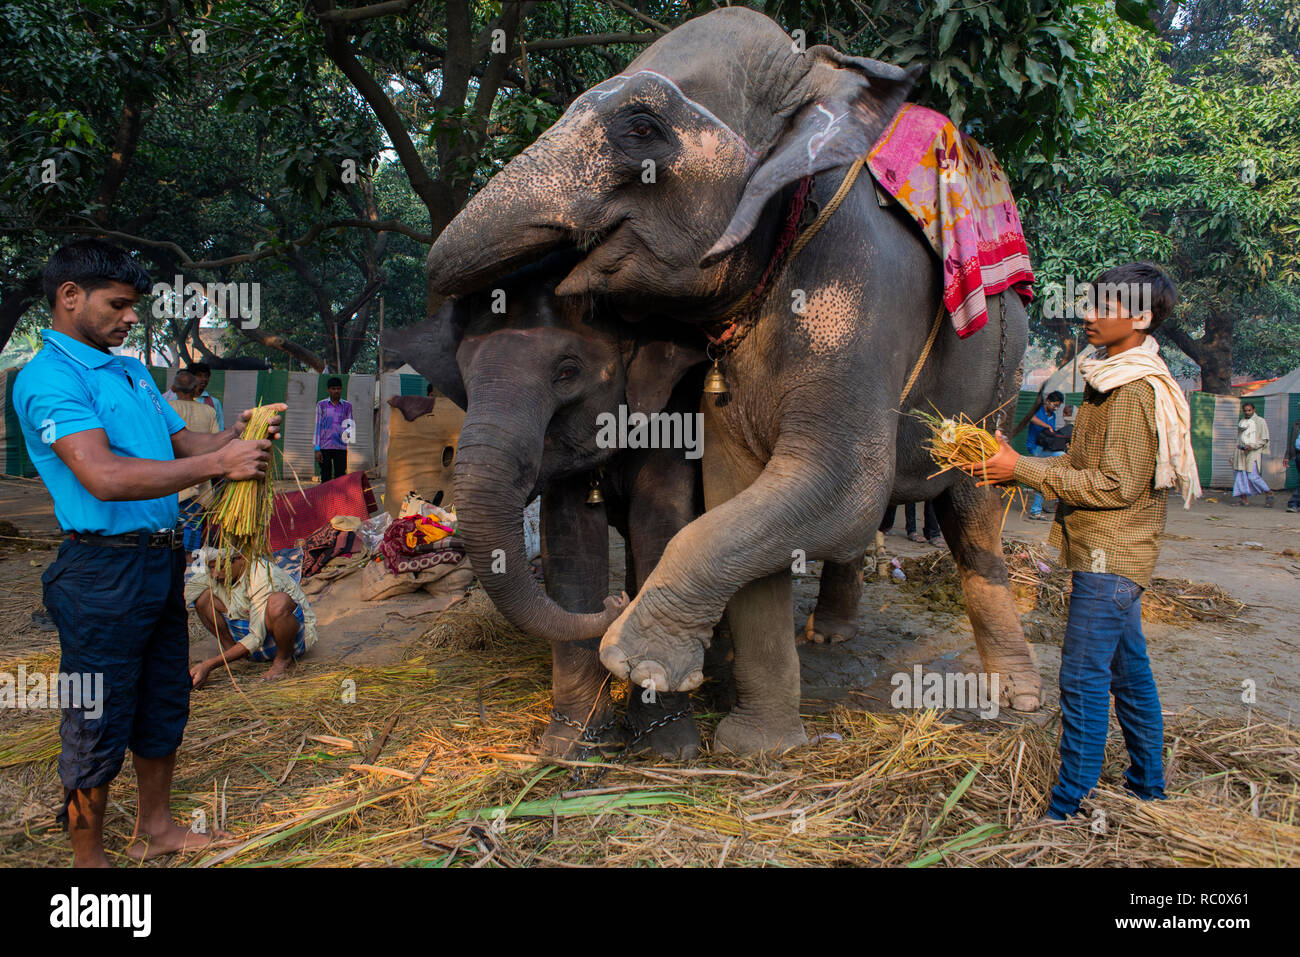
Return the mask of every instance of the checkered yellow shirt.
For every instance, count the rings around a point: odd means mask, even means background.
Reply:
[[[1104,393],[1087,386],[1066,456],[1052,458],[1021,457],[1014,468],[1014,479],[1060,501],[1048,543],[1060,547],[1062,561],[1071,570],[1119,574],[1147,588],[1156,563],[1166,518],[1166,491],[1153,488],[1158,445],[1155,423],[1155,395],[1151,384],[1139,379]]]

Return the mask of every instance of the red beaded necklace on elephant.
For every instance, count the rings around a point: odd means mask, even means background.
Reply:
[[[813,181],[813,176],[804,176],[800,180],[787,208],[785,219],[774,251],[757,285],[723,316],[723,321],[730,318],[730,322],[720,334],[715,336],[705,331],[711,347],[719,347],[719,354],[724,353],[736,344],[743,335],[737,336],[737,331],[743,327],[747,332],[748,325],[757,314],[766,296],[771,281],[784,261],[797,236]]]

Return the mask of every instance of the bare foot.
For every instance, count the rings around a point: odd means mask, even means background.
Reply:
[[[266,674],[262,678],[263,681],[273,681],[281,679],[289,675],[298,663],[293,659],[282,660],[277,657],[272,663]]]
[[[216,837],[230,837],[224,831],[213,834],[201,834],[184,828],[174,823],[169,829],[159,834],[137,834],[127,846],[126,854],[134,860],[143,861],[178,852],[185,852],[198,850],[208,847]]]

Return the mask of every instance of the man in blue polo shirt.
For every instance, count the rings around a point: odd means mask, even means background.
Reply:
[[[188,635],[176,491],[209,479],[250,479],[266,472],[271,442],[238,440],[248,413],[233,428],[217,434],[193,434],[160,395],[143,363],[111,353],[138,320],[133,308],[151,284],[146,271],[120,248],[92,238],[65,245],[53,254],[44,272],[44,289],[50,304],[52,328],[43,332],[44,347],[16,378],[13,401],[31,457],[54,500],[56,517],[68,536],[43,578],[45,605],[60,631],[60,674],[102,676],[101,700],[62,701],[60,769],[76,866],[107,866],[102,831],[109,784],[120,770],[128,745],[133,752],[139,795],[136,828],[126,853],[138,860],[206,845],[211,838],[177,826],[170,813],[170,786],[189,707]],[[78,684],[99,688],[90,678]]]

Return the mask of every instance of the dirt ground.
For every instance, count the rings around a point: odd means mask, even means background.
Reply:
[[[1254,681],[1257,712],[1288,724],[1300,707],[1300,641],[1292,610],[1300,578],[1300,515],[1286,513],[1282,494],[1271,509],[1230,505],[1228,495],[1211,491],[1189,511],[1171,506],[1157,576],[1214,583],[1248,606],[1237,621],[1172,625],[1149,621],[1144,627],[1164,710],[1179,711],[1191,707],[1211,717],[1242,716],[1242,681]],[[928,671],[979,671],[970,625],[964,615],[930,608],[897,583],[867,579],[857,637],[839,646],[800,645],[805,711],[820,712],[837,704],[877,711],[888,707],[891,675],[920,664]],[[0,623],[0,660],[56,647],[56,635],[33,630],[29,619],[40,603],[40,575],[53,559],[59,531],[45,486],[34,480],[0,480],[0,516],[36,541],[0,543],[33,549],[25,552],[0,548],[0,595],[6,611]],[[319,641],[310,658],[320,663],[387,665],[401,660],[406,645],[425,631],[445,603],[427,599],[423,592],[384,602],[381,607],[348,600],[346,582],[339,583],[320,620]],[[1045,716],[1055,704],[1063,621],[1031,612],[1023,617],[1049,696]],[[815,603],[821,565],[814,561],[805,575],[796,576],[794,626],[801,629]],[[1051,524],[1028,521],[1012,510],[1005,523],[1004,538],[1044,544]],[[916,558],[935,550],[904,538],[901,509],[894,532],[885,538],[891,556]],[[623,544],[611,533],[611,592],[622,589]],[[211,654],[212,639],[192,620],[193,657],[196,661]]]

